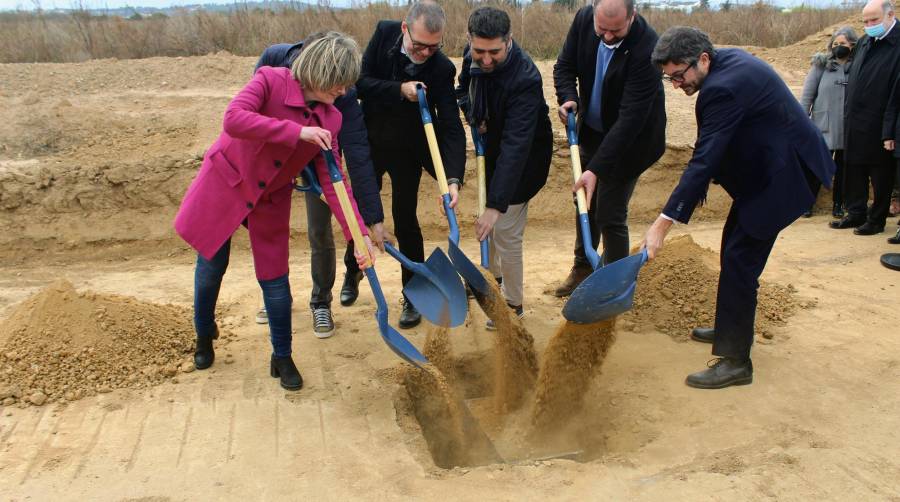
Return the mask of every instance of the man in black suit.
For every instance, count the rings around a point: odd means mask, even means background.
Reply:
[[[659,37],[643,17],[636,13],[633,0],[595,0],[593,5],[582,8],[576,15],[554,67],[554,82],[559,106],[558,114],[564,124],[568,113],[577,113],[579,117],[578,133],[584,172],[576,187],[584,186],[588,202],[593,246],[597,246],[602,235],[605,263],[610,263],[629,255],[627,208],[637,180],[641,173],[661,157],[665,149],[665,117],[664,95],[659,69],[650,63],[650,55]],[[569,275],[555,292],[555,296],[566,296],[593,271],[585,256],[577,218],[574,266]]]
[[[720,253],[721,269],[718,288],[714,329],[694,330],[693,339],[714,343],[712,353],[720,358],[709,369],[688,375],[686,385],[699,388],[717,388],[752,383],[753,374],[750,351],[753,340],[758,282],[779,232],[805,212],[814,202],[812,187],[816,180],[829,187],[836,168],[823,137],[785,84],[770,66],[740,49],[714,49],[706,34],[694,28],[675,26],[661,36],[652,56],[653,62],[661,67],[667,79],[687,95],[699,94],[696,104],[698,136],[692,158],[663,211],[647,232],[644,243],[651,259],[657,254],[673,222],[688,223],[694,209],[705,198],[710,181],[720,184],[734,200],[724,226]]]
[[[380,21],[363,55],[360,79],[356,82],[367,130],[372,159],[379,179],[387,171],[392,183],[392,211],[395,232],[401,253],[415,262],[424,262],[423,238],[416,214],[419,184],[423,167],[434,177],[434,170],[419,112],[416,85],[421,84],[426,88],[440,150],[448,181],[452,207],[456,206],[465,168],[465,135],[457,106],[454,85],[455,65],[440,51],[446,22],[444,13],[440,6],[430,1],[421,1],[411,6],[404,21]],[[399,323],[400,328],[412,328],[420,322],[421,315],[405,297]],[[412,277],[412,272],[402,269],[402,281],[405,285]]]
[[[843,219],[831,222],[830,227],[838,229],[853,228],[856,235],[873,235],[883,231],[888,213],[895,171],[892,153],[887,147],[893,148],[894,124],[886,120],[886,110],[900,67],[900,32],[890,0],[870,0],[862,10],[866,35],[859,40],[848,78],[845,105],[845,198],[848,214]],[[872,207],[867,212],[868,188],[870,180],[874,190]]]

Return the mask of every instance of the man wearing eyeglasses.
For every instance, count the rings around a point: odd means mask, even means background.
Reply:
[[[807,211],[814,201],[814,182],[829,186],[836,167],[823,137],[786,85],[770,66],[741,49],[715,49],[705,32],[689,27],[673,27],[661,36],[652,55],[652,63],[659,66],[673,86],[689,96],[699,92],[696,104],[698,136],[691,160],[661,214],[648,230],[643,243],[651,260],[655,257],[674,222],[688,223],[695,207],[705,199],[710,181],[717,183],[734,199],[723,229],[720,254],[720,270],[714,329],[695,329],[691,335],[694,340],[713,344],[711,353],[718,357],[708,369],[689,375],[685,384],[696,388],[713,389],[753,383],[753,369],[750,357],[757,301],[758,281],[780,231]]]
[[[608,264],[628,255],[630,246],[627,219],[628,204],[639,176],[663,155],[665,148],[665,114],[664,95],[659,69],[650,63],[650,56],[658,36],[644,18],[635,12],[634,0],[594,0],[593,5],[582,8],[576,15],[555,65],[553,74],[557,97],[559,118],[565,125],[568,113],[578,113],[578,135],[584,173],[575,188],[585,187],[593,245],[595,249],[602,238],[604,262]],[[559,297],[568,296],[592,271],[583,249],[579,226],[576,219],[576,235],[574,264],[569,275],[553,294]]]
[[[465,168],[465,136],[456,103],[454,88],[455,66],[441,51],[446,19],[441,6],[429,1],[420,1],[411,6],[404,21],[380,21],[363,55],[361,74],[357,87],[368,133],[371,155],[379,181],[385,172],[390,176],[392,185],[392,212],[395,232],[401,253],[415,262],[424,262],[423,238],[416,214],[420,179],[423,167],[434,177],[434,170],[418,108],[416,88],[418,83],[425,87],[442,158],[448,180],[452,208],[456,206]],[[411,328],[420,323],[421,315],[405,297],[399,323],[400,328]],[[412,277],[412,272],[402,269],[402,281],[405,285]]]

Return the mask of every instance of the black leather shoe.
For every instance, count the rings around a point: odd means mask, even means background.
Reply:
[[[201,370],[209,368],[213,364],[215,357],[213,346],[213,340],[219,338],[219,332],[217,326],[215,326],[213,336],[209,337],[202,337],[198,336],[196,340],[196,347],[194,357],[194,365],[197,370]]]
[[[340,293],[340,302],[342,306],[350,306],[357,300],[359,293],[359,285],[364,272],[358,271],[346,271],[342,287]]]
[[[715,333],[713,328],[694,328],[691,333],[691,339],[699,342],[708,343],[713,343]]]
[[[845,213],[844,212],[842,204],[835,203],[833,206],[832,214],[834,218],[839,219],[843,218]]]
[[[899,228],[895,236],[887,238],[887,242],[890,244],[900,244],[900,230]]]
[[[270,363],[270,375],[274,378],[280,378],[280,384],[284,389],[294,391],[301,389],[303,384],[302,377],[290,356],[282,357],[277,357],[272,355]]]
[[[856,219],[849,216],[847,216],[841,219],[833,221],[829,223],[829,226],[834,229],[843,229],[859,227],[865,223],[865,220]]]
[[[723,357],[711,361],[715,361],[708,369],[691,374],[687,377],[685,383],[689,386],[696,388],[707,389],[717,389],[727,387],[733,385],[744,385],[751,384],[753,380],[753,370],[751,360],[741,361],[731,358]]]
[[[881,256],[880,260],[883,266],[893,270],[900,271],[900,253],[887,253]]]
[[[590,265],[574,265],[561,285],[554,290],[553,295],[560,298],[568,296],[589,276],[592,274],[593,270]]]
[[[884,231],[884,226],[877,226],[870,223],[871,222],[867,222],[853,230],[855,235],[863,235],[861,236],[874,235],[880,233]]]
[[[408,329],[417,326],[421,321],[421,315],[412,303],[405,298],[402,299],[403,309],[399,321],[399,327],[403,329]]]

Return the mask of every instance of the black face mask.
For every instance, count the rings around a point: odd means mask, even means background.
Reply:
[[[846,46],[837,45],[832,48],[832,53],[836,59],[843,59],[849,56],[851,49]]]

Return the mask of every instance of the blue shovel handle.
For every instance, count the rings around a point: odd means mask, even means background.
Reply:
[[[323,191],[314,169],[311,165],[307,165],[299,174],[299,179],[300,183],[294,185],[295,190],[306,193],[322,198],[323,194]]]
[[[474,125],[470,127],[477,160],[485,156],[485,150],[483,138]],[[480,242],[481,260],[481,266],[484,268],[489,268],[489,237]],[[483,211],[484,208],[480,207],[478,211]],[[482,188],[483,187],[479,187],[479,193]]]
[[[572,111],[567,114],[567,136],[569,145],[572,146],[578,145],[577,129],[576,116]]]
[[[423,124],[427,124],[433,122],[429,109],[424,87],[420,84],[417,84],[416,89],[418,100],[419,109],[421,117]]]
[[[585,254],[593,269],[596,270],[601,266],[601,260],[593,245],[589,221],[589,215],[579,209],[578,220],[581,231],[582,241]],[[571,110],[567,115],[567,137],[570,148],[577,148],[578,144],[576,116]],[[576,166],[574,157],[573,160],[573,170],[578,170],[575,172],[580,172],[580,165]]]

